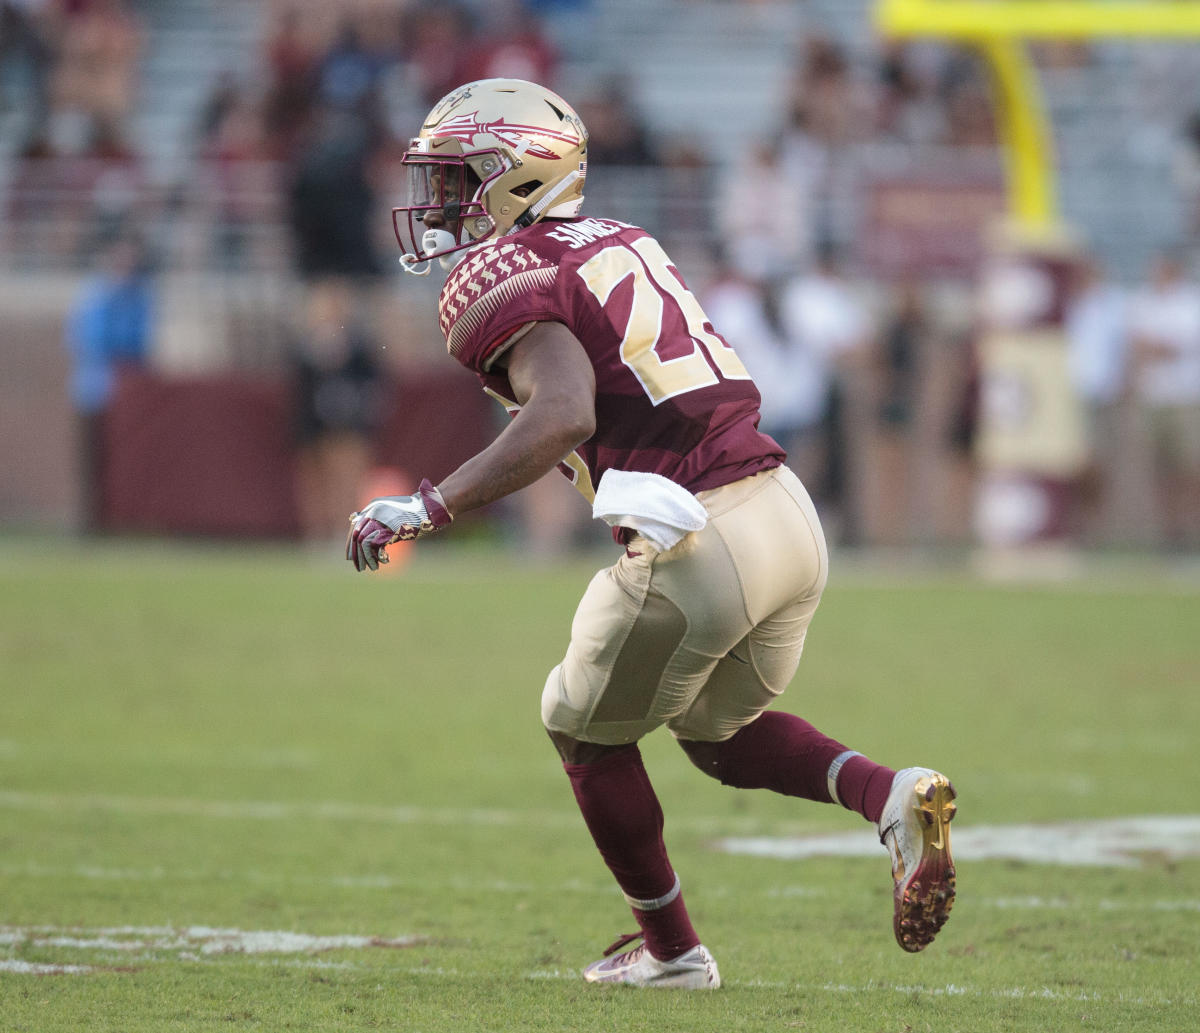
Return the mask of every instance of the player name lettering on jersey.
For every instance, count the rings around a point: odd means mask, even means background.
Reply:
[[[625,229],[627,225],[616,221],[593,218],[589,218],[573,223],[565,223],[545,234],[551,238],[566,244],[573,249],[579,249],[595,241],[611,235]]]

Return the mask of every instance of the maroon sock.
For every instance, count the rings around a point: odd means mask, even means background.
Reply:
[[[843,744],[829,737],[798,716],[778,711],[767,711],[726,741],[715,745],[711,765],[698,760],[702,768],[725,784],[740,788],[766,788],[782,794],[822,802],[833,802],[828,785],[828,771],[836,758],[849,751]],[[837,776],[837,795],[842,805],[861,814],[873,821],[877,821],[891,784],[893,772],[856,753],[844,762]],[[701,749],[710,749],[709,744],[703,744]]]
[[[891,788],[895,773],[893,769],[877,764],[862,755],[855,754],[844,762],[837,775],[836,781],[838,797],[845,808],[856,811],[873,823],[878,823]]]
[[[629,901],[651,954],[662,961],[674,958],[700,942],[690,922],[662,836],[664,820],[662,810],[644,768],[638,747],[631,745],[612,752],[594,764],[564,764],[583,818],[604,860]],[[634,904],[655,902],[656,906],[640,908]]]
[[[799,716],[777,711],[766,711],[727,740],[717,744],[715,775],[722,783],[739,788],[766,788],[781,794],[822,802],[832,802],[827,785],[827,772],[835,758],[847,750],[845,746],[827,736]]]

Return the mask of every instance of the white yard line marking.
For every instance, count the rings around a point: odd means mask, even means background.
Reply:
[[[579,828],[581,819],[573,812],[385,806],[331,802],[228,801],[87,794],[38,793],[0,790],[0,808],[49,812],[106,811],[119,814],[266,821],[303,819],[467,827]],[[1038,864],[1138,867],[1148,853],[1170,860],[1200,856],[1200,815],[1162,815],[1085,821],[997,826],[955,824],[953,831],[955,857],[965,860],[1009,859]],[[714,845],[723,852],[793,860],[817,856],[876,857],[882,852],[874,836],[860,828],[852,832],[801,836],[729,835],[732,829],[762,827],[756,820],[699,815],[673,821],[673,827],[700,833],[724,834]]]
[[[154,868],[146,869],[105,869],[94,866],[51,866],[29,863],[0,863],[0,876],[16,878],[75,879],[128,882],[170,881],[179,882],[219,881],[225,884],[308,885],[393,892],[510,894],[546,896],[581,895],[612,897],[620,894],[615,885],[605,882],[587,883],[576,879],[555,883],[525,883],[506,880],[479,880],[451,876],[415,879],[384,875],[337,876],[289,876],[267,871],[222,869],[213,871]],[[1200,912],[1200,899],[1138,899],[1123,900],[1028,896],[996,897],[971,897],[974,904],[999,910],[1066,910]],[[829,896],[828,886],[794,884],[756,886],[750,889],[715,885],[704,888],[705,897],[762,896],[771,899],[817,899]],[[174,930],[162,930],[163,936]]]
[[[149,797],[107,794],[77,794],[0,790],[0,809],[53,813],[72,812],[104,812],[155,817],[194,817],[224,820],[272,821],[295,820],[349,821],[360,823],[445,826],[520,827],[539,829],[582,829],[578,812],[565,809],[560,811],[378,805],[325,801],[227,801],[172,797]],[[681,815],[671,821],[673,829],[714,835],[763,829],[762,820],[732,816]],[[796,821],[780,822],[776,827],[796,828]]]
[[[1200,815],[1152,816],[1086,821],[1000,826],[954,826],[952,840],[954,855],[959,860],[1005,859],[1041,864],[1123,867],[1138,867],[1147,853],[1171,860],[1200,856]],[[877,856],[880,848],[870,837],[855,833],[802,837],[726,837],[716,845],[725,852],[792,860],[822,856]]]
[[[176,881],[181,882],[235,882],[272,885],[311,885],[343,889],[390,891],[527,894],[582,894],[611,896],[620,894],[614,883],[602,882],[588,883],[574,879],[555,884],[501,880],[481,880],[442,874],[432,877],[409,878],[384,874],[305,876],[253,870],[212,870],[149,868],[145,869],[109,868],[88,865],[68,866],[45,865],[34,862],[0,862],[0,876],[60,880],[66,878],[122,882]],[[814,896],[824,892],[816,888],[794,886],[774,888],[773,895]]]
[[[556,827],[578,826],[580,819],[570,812],[511,811],[500,809],[466,809],[407,806],[385,806],[332,802],[222,801],[181,798],[146,797],[99,794],[67,794],[0,791],[0,808],[54,812],[69,811],[106,811],[116,813],[263,821],[300,819],[344,820],[385,824],[407,824]]]
[[[215,759],[211,750],[191,744],[158,745],[144,743],[134,746],[123,744],[121,748],[122,759],[132,764],[168,764],[172,766],[185,765],[209,770],[219,766],[222,770],[257,769],[313,769],[319,763],[319,754],[315,751],[298,748],[284,747],[270,749],[243,747],[229,747],[222,751],[219,760]],[[0,738],[0,758],[41,755],[54,748],[48,745]]]
[[[7,972],[19,974],[44,975],[63,974],[85,974],[90,972],[94,969],[90,966],[70,965],[44,964],[27,962],[17,959],[0,959],[0,972]]]
[[[1191,1006],[1198,1002],[1192,997],[1175,998],[1139,996],[1132,997],[1123,993],[1107,994],[1090,991],[1063,991],[1045,987],[1023,987],[983,988],[951,984],[939,987],[920,984],[902,985],[869,982],[861,985],[828,982],[807,984],[778,980],[734,980],[722,979],[723,987],[743,989],[781,989],[813,993],[846,994],[897,994],[907,996],[922,994],[935,997],[965,997],[1120,1003],[1157,1007],[1175,1005]],[[581,976],[568,970],[548,969],[529,972],[524,978],[532,980],[579,981]],[[443,971],[442,975],[453,976],[458,973]]]
[[[370,948],[405,948],[425,942],[424,938],[408,936],[390,938],[359,935],[317,935],[288,931],[249,931],[196,926],[179,929],[160,927],[61,928],[50,926],[0,926],[0,947],[59,948],[86,951],[117,951],[133,953],[163,953],[198,952],[203,955],[242,954],[311,954],[334,950],[360,950]]]
[[[346,876],[283,876],[273,872],[249,870],[235,871],[169,870],[159,867],[148,869],[104,869],[93,866],[49,866],[30,863],[0,863],[0,876],[16,878],[76,879],[128,882],[168,881],[183,882],[219,881],[224,884],[308,885],[386,891],[501,894],[546,896],[581,895],[613,897],[620,893],[613,884],[569,880],[559,883],[522,883],[505,880],[477,880],[453,877],[413,879],[384,875]],[[1200,899],[1135,899],[1125,900],[1030,896],[972,897],[972,904],[1006,911],[1069,910],[1185,912],[1200,912]],[[817,899],[829,896],[828,886],[796,885],[761,885],[749,889],[715,885],[704,888],[704,897],[761,896],[771,899]],[[163,929],[160,934],[167,935],[175,930]],[[6,942],[0,932],[0,944]]]
[[[0,790],[0,808],[49,812],[104,811],[126,815],[167,816],[256,821],[317,820],[470,827],[580,828],[580,820],[576,812],[377,805],[338,802],[226,801],[170,797],[148,797],[102,794],[66,794]],[[966,860],[1007,859],[1050,864],[1137,867],[1145,854],[1154,853],[1171,860],[1200,856],[1200,815],[1163,815],[1074,822],[993,826],[956,824],[953,828],[955,856]],[[779,836],[736,834],[736,830],[763,829],[762,820],[732,816],[692,815],[672,819],[673,828],[722,837],[714,845],[724,852],[790,859],[820,856],[877,857],[881,852],[875,837],[859,829],[844,833]]]
[[[124,962],[153,963],[178,959],[194,962],[215,961],[227,955],[256,956],[251,964],[326,970],[367,971],[372,967],[349,960],[330,960],[313,956],[325,951],[412,946],[422,941],[412,937],[389,939],[356,935],[321,936],[288,931],[248,931],[197,926],[181,929],[166,927],[105,927],[92,929],[48,926],[24,927],[0,926],[0,944],[102,951],[122,950]],[[779,980],[735,980],[725,980],[725,986],[738,989],[783,989],[809,993],[915,995],[1128,1004],[1147,1007],[1180,1006],[1195,1007],[1199,1003],[1195,997],[1131,996],[1122,992],[1066,991],[1043,986],[986,988],[959,985],[889,984],[872,982],[856,985],[830,982],[806,984]],[[79,974],[113,971],[113,966],[39,963],[0,958],[0,972],[34,975]],[[401,966],[388,969],[394,975],[476,980],[479,975],[441,966]],[[569,969],[540,969],[525,973],[525,980],[580,982],[580,972]]]
[[[1088,901],[1079,899],[1057,898],[1044,898],[1036,896],[1020,897],[986,897],[972,898],[976,904],[1001,910],[1077,910],[1092,909],[1102,911],[1127,911],[1188,912],[1193,911],[1200,912],[1200,899],[1171,899],[1147,900],[1140,898],[1121,901],[1104,898]]]

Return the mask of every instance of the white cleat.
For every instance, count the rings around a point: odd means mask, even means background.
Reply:
[[[583,971],[585,981],[596,983],[620,983],[634,986],[693,990],[720,988],[720,977],[715,959],[703,945],[693,947],[673,960],[661,961],[651,955],[643,943],[631,950],[594,962]]]
[[[881,840],[891,855],[894,886],[894,932],[898,943],[905,951],[919,952],[929,945],[947,919],[956,895],[956,872],[951,854],[949,823],[956,813],[955,790],[945,776],[930,769],[913,767],[896,773],[878,825]]]

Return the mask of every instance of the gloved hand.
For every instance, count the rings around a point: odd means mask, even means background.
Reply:
[[[451,522],[452,518],[437,488],[425,478],[414,495],[382,497],[373,500],[362,510],[350,515],[351,527],[347,541],[346,558],[354,564],[357,571],[376,570],[380,564],[388,562],[385,550],[386,546],[395,542],[411,540],[430,534]]]

